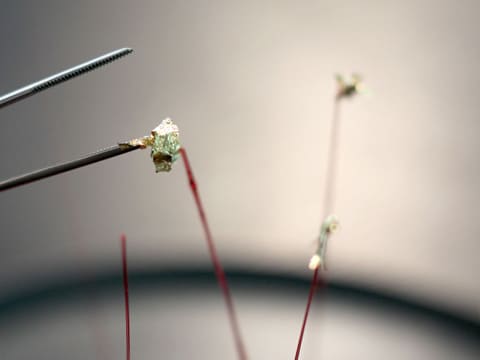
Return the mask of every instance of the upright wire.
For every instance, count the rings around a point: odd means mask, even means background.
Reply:
[[[214,242],[200,196],[198,191],[198,187],[194,177],[192,169],[189,162],[187,154],[185,149],[181,147],[180,151],[188,178],[190,187],[196,204],[206,239],[208,248],[218,282],[221,288],[226,305],[231,328],[234,337],[238,358],[241,360],[247,360],[248,358],[242,337],[233,301],[225,274],[219,258],[217,254]]]
[[[303,340],[304,333],[310,309],[311,304],[317,287],[318,279],[319,268],[317,267],[314,271],[313,276],[310,287],[309,295],[308,296],[306,308],[303,321],[302,324],[299,338],[296,351],[295,358],[296,360],[300,358],[299,357]]]
[[[126,335],[125,339],[126,343],[126,360],[130,360],[131,352],[130,324],[129,298],[128,278],[127,257],[126,238],[125,234],[122,234],[121,237],[122,261],[123,286],[124,290],[125,310],[125,327]]]
[[[329,215],[333,209],[335,198],[335,190],[336,170],[339,141],[340,117],[340,96],[335,97],[333,112],[330,137],[330,145],[327,160],[327,165],[324,202],[323,207],[324,217]],[[299,360],[304,335],[312,301],[317,289],[326,285],[325,281],[321,281],[321,286],[319,286],[319,268],[317,267],[313,272],[311,284],[306,307],[295,354],[295,360]]]
[[[333,115],[331,127],[329,152],[327,160],[327,166],[324,203],[324,217],[330,215],[334,208],[335,196],[335,188],[337,168],[338,158],[338,153],[340,129],[340,98],[336,96],[334,103]]]

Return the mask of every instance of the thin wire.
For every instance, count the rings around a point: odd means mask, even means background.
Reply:
[[[318,282],[318,278],[319,268],[317,267],[314,271],[311,284],[307,302],[306,308],[302,325],[298,342],[295,356],[295,360],[298,360],[299,358],[300,353],[307,321],[310,309],[311,304],[317,287]]]
[[[126,238],[125,234],[122,234],[121,237],[122,260],[123,278],[123,282],[125,305],[125,319],[126,339],[125,337],[126,345],[126,360],[130,360],[131,349],[130,344],[131,344],[130,335],[130,320],[129,301],[128,278],[127,259]]]
[[[324,216],[328,216],[333,211],[335,196],[334,198],[336,174],[337,170],[336,168],[338,153],[340,121],[340,101],[341,97],[337,96],[335,98],[334,105],[331,128],[329,153],[327,159],[327,165],[325,191],[324,210]],[[313,299],[315,292],[318,287],[318,277],[319,268],[316,268],[313,273],[311,286],[304,315],[304,319],[302,325],[297,345],[295,360],[298,360],[303,342],[303,338],[310,310],[311,303]],[[322,279],[321,284],[322,288],[326,286],[326,282]]]
[[[215,274],[222,291],[226,305],[231,327],[233,334],[239,360],[245,360],[248,358],[240,330],[232,298],[223,268],[217,254],[213,239],[208,223],[198,190],[198,187],[193,174],[185,148],[180,149],[189,183],[198,211],[205,235],[211,259],[214,266]]]
[[[34,182],[82,167],[88,165],[121,155],[140,148],[139,146],[130,146],[117,145],[101,150],[96,152],[75,160],[62,163],[48,167],[15,177],[0,182],[0,192],[4,191],[30,183]]]
[[[333,210],[335,198],[335,188],[337,159],[338,155],[340,120],[340,98],[336,97],[334,103],[333,115],[331,127],[329,152],[327,160],[327,166],[325,190],[324,213],[324,217],[329,215]]]

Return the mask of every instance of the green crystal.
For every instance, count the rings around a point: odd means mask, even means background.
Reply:
[[[169,119],[165,119],[158,127],[152,130],[153,142],[151,146],[151,154],[155,167],[156,172],[161,172],[170,171],[174,162],[178,159],[181,146],[180,144],[178,127]]]

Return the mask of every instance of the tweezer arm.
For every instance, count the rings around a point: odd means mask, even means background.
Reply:
[[[46,89],[93,70],[99,67],[107,64],[126,55],[130,54],[133,50],[129,48],[122,48],[106,54],[99,57],[53,75],[41,80],[4,95],[0,97],[0,109],[26,98]]]
[[[128,146],[123,144],[113,146],[85,156],[76,160],[63,163],[44,168],[39,170],[16,177],[11,178],[0,182],[0,192],[24,185],[30,183],[75,169],[126,153],[140,148],[140,146]]]

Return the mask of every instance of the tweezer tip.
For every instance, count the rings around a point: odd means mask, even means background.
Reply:
[[[119,49],[120,52],[124,52],[125,54],[129,54],[133,52],[134,51],[133,48],[127,47]]]
[[[120,48],[112,51],[110,53],[103,55],[109,58],[113,58],[115,60],[122,57],[126,56],[134,52],[133,48],[125,47],[124,48]]]

